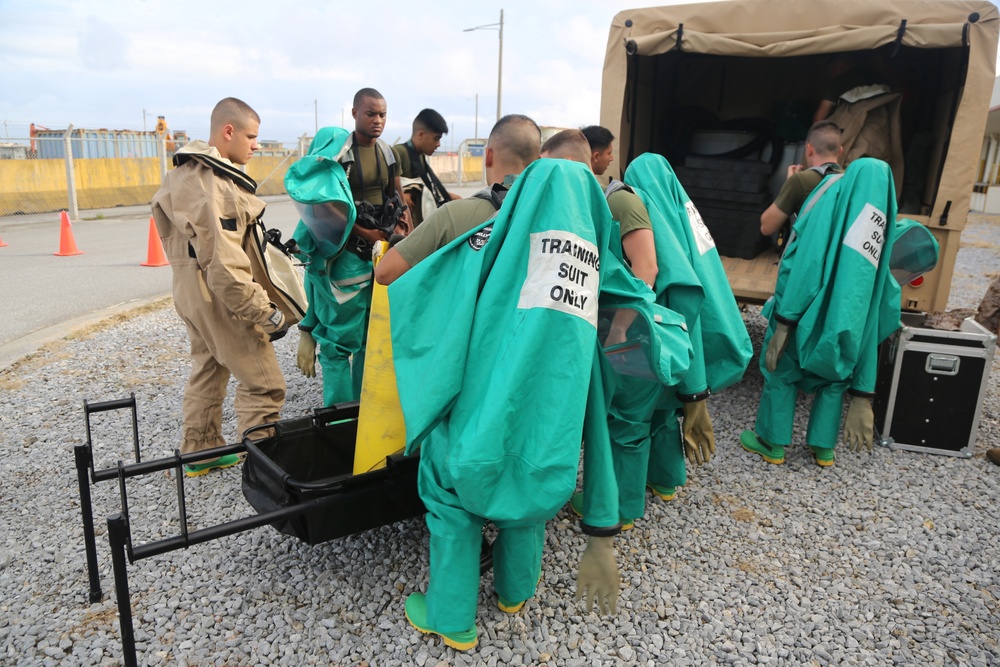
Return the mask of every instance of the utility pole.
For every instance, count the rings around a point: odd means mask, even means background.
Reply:
[[[501,117],[501,101],[502,79],[503,40],[503,28],[504,22],[503,13],[503,9],[500,10],[499,33],[499,46],[498,69],[498,82],[497,105],[497,121],[499,121]]]
[[[501,112],[502,106],[501,102],[502,94],[502,69],[503,47],[503,26],[504,22],[503,9],[500,10],[500,19],[499,23],[488,24],[462,30],[465,32],[469,32],[482,29],[491,29],[499,27],[499,47],[498,70],[497,107],[497,120],[499,121],[501,117]]]
[[[146,119],[146,110],[144,109],[142,110],[143,118],[143,132],[147,132]]]
[[[478,129],[478,92],[475,95],[475,123],[474,138],[477,139],[479,138]]]

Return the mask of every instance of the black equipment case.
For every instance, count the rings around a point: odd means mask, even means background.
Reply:
[[[243,439],[248,453],[243,469],[242,489],[245,497],[259,514],[307,501],[336,495],[337,499],[303,515],[271,524],[279,531],[313,545],[420,515],[426,511],[417,490],[419,456],[391,455],[384,468],[357,475],[353,475],[353,461],[357,430],[358,402],[352,402],[316,410],[312,416],[286,420],[248,430],[248,434],[261,428],[274,428],[275,434],[260,440]]]
[[[903,326],[880,345],[875,398],[873,402],[876,426],[881,444],[897,449],[970,458],[976,440],[981,409],[996,345],[996,337],[970,317],[964,320],[959,331],[951,331],[922,328],[924,317],[917,314],[903,313]]]

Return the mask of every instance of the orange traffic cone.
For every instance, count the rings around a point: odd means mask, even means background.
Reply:
[[[57,256],[68,256],[82,254],[84,253],[77,248],[73,234],[71,225],[67,211],[61,211],[61,217],[60,246],[59,252],[53,253]]]
[[[170,265],[169,262],[165,256],[165,254],[161,239],[158,235],[153,216],[150,219],[148,241],[147,261],[141,264],[143,266],[158,267]]]
[[[0,247],[6,247],[8,244],[4,242],[3,241],[1,237],[0,240]]]

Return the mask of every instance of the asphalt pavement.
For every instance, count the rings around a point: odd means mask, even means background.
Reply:
[[[148,205],[81,211],[80,219],[72,222],[73,238],[82,255],[57,256],[60,246],[60,213],[51,213],[0,217],[0,240],[7,245],[0,248],[0,284],[6,297],[6,310],[0,321],[0,369],[6,368],[45,344],[106,318],[169,297],[171,290],[170,266],[156,267],[141,266],[148,258],[150,209]],[[293,204],[286,195],[263,197],[267,205],[265,220],[268,228],[277,227],[287,239],[299,219]],[[482,186],[450,188],[464,197]]]

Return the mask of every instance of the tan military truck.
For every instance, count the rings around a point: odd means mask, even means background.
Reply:
[[[732,0],[621,11],[612,20],[602,80],[601,123],[617,136],[612,175],[618,178],[633,158],[649,150],[666,156],[711,230],[724,259],[734,294],[743,302],[762,302],[773,292],[778,258],[772,242],[759,234],[759,218],[784,180],[788,164],[800,160],[803,140],[824,99],[838,99],[831,89],[866,76],[884,86],[893,103],[884,106],[886,142],[895,147],[894,171],[900,216],[916,219],[932,230],[942,249],[938,267],[917,284],[902,287],[904,309],[928,311],[945,310],[961,232],[965,226],[993,84],[1000,22],[996,5],[980,0]]]

